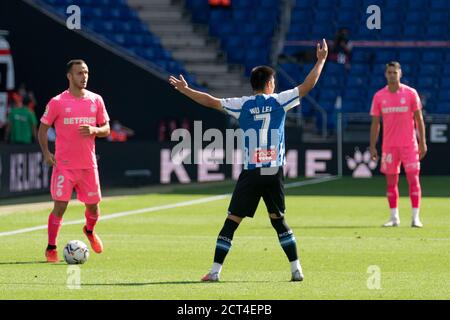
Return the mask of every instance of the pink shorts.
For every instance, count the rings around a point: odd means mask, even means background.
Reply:
[[[383,148],[380,171],[385,174],[400,174],[400,165],[403,164],[405,172],[411,172],[420,171],[420,167],[419,154],[418,147],[414,146],[410,147],[389,147]]]
[[[87,169],[60,169],[56,167],[53,167],[51,182],[51,193],[53,200],[66,202],[70,201],[74,188],[77,194],[77,199],[86,204],[96,204],[100,202],[101,198],[101,194],[99,176],[97,168]]]

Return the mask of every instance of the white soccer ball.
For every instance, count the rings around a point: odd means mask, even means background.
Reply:
[[[73,240],[69,242],[68,242],[64,248],[63,254],[64,258],[65,261],[69,264],[82,264],[86,262],[88,260],[89,256],[89,251],[87,245],[81,241],[77,240]]]

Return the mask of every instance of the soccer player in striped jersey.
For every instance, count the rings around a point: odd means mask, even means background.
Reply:
[[[281,245],[290,263],[291,269],[291,281],[302,281],[304,277],[298,256],[295,236],[284,219],[285,205],[283,181],[283,167],[285,160],[284,129],[286,114],[290,109],[300,104],[300,100],[312,90],[319,78],[325,63],[328,53],[327,42],[323,40],[322,45],[318,42],[316,51],[317,62],[302,84],[290,90],[275,94],[275,72],[272,68],[265,66],[253,68],[250,81],[254,92],[253,96],[224,99],[218,99],[208,94],[191,89],[181,75],[179,79],[171,75],[169,82],[180,92],[203,106],[225,112],[238,119],[240,127],[245,133],[257,132],[253,138],[244,138],[244,169],[240,175],[234,190],[228,210],[228,215],[217,239],[213,265],[210,271],[203,277],[201,281],[218,281],[226,255],[231,250],[233,235],[244,217],[253,217],[262,196],[265,203],[272,226],[276,231]]]

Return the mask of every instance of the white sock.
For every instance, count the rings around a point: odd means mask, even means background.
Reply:
[[[415,220],[419,219],[419,215],[420,209],[418,208],[412,208],[412,219]]]
[[[391,219],[394,220],[400,220],[399,216],[399,212],[398,208],[393,208],[389,209],[391,210]]]
[[[291,272],[292,273],[296,271],[297,270],[299,270],[301,274],[302,272],[302,268],[298,259],[297,260],[290,262]]]
[[[217,263],[213,263],[211,270],[211,273],[216,273],[220,274],[220,273],[222,269],[222,264]]]

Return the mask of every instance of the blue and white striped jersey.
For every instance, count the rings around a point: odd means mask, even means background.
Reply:
[[[298,88],[296,88],[282,92],[277,94],[249,96],[238,98],[221,99],[222,106],[227,113],[239,120],[240,127],[243,131],[244,137],[244,169],[247,170],[264,167],[277,167],[285,165],[285,148],[284,129],[286,114],[288,110],[300,104],[300,100]]]

